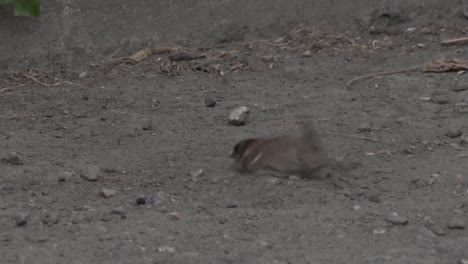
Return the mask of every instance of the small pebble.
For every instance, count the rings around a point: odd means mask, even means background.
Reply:
[[[375,203],[380,203],[380,199],[379,195],[375,194],[371,194],[368,196],[368,200]]]
[[[396,123],[399,124],[403,124],[409,121],[409,117],[399,117],[396,119]]]
[[[406,155],[410,155],[414,154],[414,147],[406,147],[402,149],[402,153]]]
[[[212,97],[205,97],[204,102],[206,107],[215,107],[216,105],[216,100]]]
[[[452,91],[459,92],[465,91],[468,90],[468,86],[466,85],[460,85],[452,87]]]
[[[164,213],[163,214],[168,212],[169,211],[167,207],[165,206],[159,206],[161,207],[157,207],[157,211],[160,213]]]
[[[441,104],[441,105],[450,103],[450,100],[448,96],[442,95],[436,95],[438,96],[434,96],[431,100],[432,102],[437,104]]]
[[[461,201],[456,204],[456,208],[464,208],[466,205],[467,204],[463,201]]]
[[[116,191],[115,190],[103,188],[100,193],[104,198],[108,198],[112,197],[116,195]]]
[[[21,213],[17,214],[15,218],[16,224],[18,227],[26,225],[28,220],[29,220],[29,214],[25,213]]]
[[[293,181],[298,181],[302,179],[298,176],[296,175],[290,175],[289,177],[288,175],[288,180]]]
[[[243,106],[235,109],[230,113],[229,118],[229,124],[236,126],[241,126],[245,125],[249,115],[250,111],[247,107]]]
[[[310,57],[312,54],[313,53],[309,50],[306,51],[302,53],[304,54],[301,54],[305,57]]]
[[[425,27],[421,29],[421,33],[423,34],[430,35],[428,34],[433,34],[433,32],[430,28],[426,27]]]
[[[448,222],[447,227],[450,229],[465,229],[466,225],[465,221],[463,219],[456,217],[454,217]]]
[[[464,114],[468,113],[468,102],[463,102],[455,104],[455,108],[457,111],[458,112]]]
[[[63,171],[59,173],[57,177],[58,182],[65,182],[69,180],[75,176],[75,173],[72,171]]]
[[[364,123],[360,125],[357,130],[361,133],[368,132],[372,131],[372,126],[368,123]]]
[[[104,214],[103,216],[102,214],[101,221],[106,222],[110,222],[112,220],[111,215],[107,214]]]
[[[151,203],[155,201],[155,197],[152,195],[150,196],[146,196],[140,197],[136,199],[136,204],[139,205],[143,205]]]
[[[258,243],[261,245],[259,246],[270,248],[271,247],[269,243],[268,242],[263,240],[259,240]]]
[[[266,180],[267,184],[272,185],[276,185],[280,183],[281,182],[279,178],[275,177],[268,177]]]
[[[408,224],[409,221],[408,220],[406,217],[398,215],[396,212],[392,212],[386,217],[386,221],[394,225],[400,225],[402,226]]]
[[[42,220],[43,223],[49,226],[51,226],[57,224],[59,221],[59,219],[57,215],[53,214],[47,214]]]
[[[142,130],[146,131],[150,131],[153,130],[153,122],[151,118],[147,118],[143,120],[141,126],[142,124]]]
[[[12,240],[13,239],[11,234],[9,233],[1,233],[0,236],[0,241],[3,242],[8,242]]]
[[[43,236],[38,236],[36,239],[36,241],[41,243],[49,241],[51,239],[46,235],[41,235]]]
[[[10,152],[3,160],[7,163],[13,165],[22,165],[24,164],[24,160],[23,159],[18,153],[14,152]]]
[[[90,165],[86,167],[85,167],[80,174],[80,177],[88,181],[98,181],[99,176],[100,172],[100,168],[98,166]]]
[[[176,251],[175,248],[166,246],[161,246],[163,247],[159,247],[158,250],[158,251],[162,253],[162,252],[173,253]]]
[[[174,212],[170,212],[172,213],[168,213],[167,215],[169,219],[174,220],[179,220],[181,218],[179,214],[180,213]]]
[[[87,71],[84,71],[79,74],[79,78],[83,78],[87,77],[87,73],[88,75]]]
[[[462,132],[459,128],[452,128],[450,129],[444,133],[444,135],[450,138],[456,138],[462,136],[463,133]]]
[[[122,218],[126,217],[127,213],[125,210],[122,206],[119,206],[112,209],[111,214],[118,215],[122,217]]]
[[[190,172],[190,175],[192,179],[192,181],[197,181],[199,176],[203,175],[204,171],[204,170],[200,168],[200,169],[195,170]]]
[[[464,136],[461,136],[460,141],[460,146],[468,146],[468,138]]]
[[[225,204],[225,208],[238,208],[238,203],[234,201],[227,201]]]
[[[377,228],[373,230],[373,234],[385,234],[386,232],[386,230],[382,228]]]
[[[447,233],[445,231],[442,227],[435,225],[430,225],[432,226],[427,226],[428,229],[436,235],[439,236],[443,236]]]
[[[459,151],[463,149],[462,148],[461,145],[460,145],[456,143],[450,143],[450,147],[451,145],[454,149]]]
[[[430,217],[425,217],[424,219],[424,223],[425,227],[431,231],[438,236],[444,236],[446,233],[444,229],[440,226],[435,223]]]
[[[463,186],[465,183],[465,179],[461,174],[457,174],[456,176],[455,174],[455,181],[457,185],[459,185]]]

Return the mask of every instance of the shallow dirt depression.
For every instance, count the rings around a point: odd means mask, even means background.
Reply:
[[[13,18],[8,9],[0,8],[0,69],[0,255],[6,263],[313,263],[377,263],[468,263],[468,77],[464,70],[423,72],[423,64],[442,58],[467,60],[466,44],[443,46],[440,41],[464,36],[468,26],[462,2],[420,1],[262,1],[237,1],[174,2],[170,1],[72,1],[50,1],[43,3],[42,18]],[[295,129],[299,122],[313,120],[329,155],[345,163],[351,172],[344,186],[335,186],[331,181],[244,175],[234,172],[229,154],[239,140],[249,137],[277,135]],[[235,127],[227,122],[230,112],[241,105],[251,110],[245,125]],[[348,85],[351,79],[369,74],[389,71],[401,72],[360,79]]]

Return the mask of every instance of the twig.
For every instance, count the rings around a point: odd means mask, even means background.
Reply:
[[[421,64],[419,65],[413,66],[406,68],[397,70],[380,72],[361,76],[354,78],[349,81],[348,80],[347,86],[349,86],[358,81],[374,77],[388,75],[394,74],[407,72],[416,70],[421,69],[425,65]]]
[[[57,86],[61,84],[63,83],[61,82],[60,81],[52,84],[48,84],[44,82],[40,81],[36,78],[34,76],[28,75],[23,75],[27,78],[30,79],[35,82],[41,85],[41,86],[50,87]]]
[[[225,76],[229,73],[237,69],[242,67],[243,66],[245,65],[241,63],[242,64],[238,64],[230,68],[225,72],[223,72],[219,73],[223,76]]]
[[[122,57],[116,58],[111,58],[112,63],[121,63],[130,62],[137,63],[142,61],[153,55],[157,54],[168,53],[172,53],[178,51],[179,48],[169,47],[158,47],[154,48],[146,48],[142,50],[138,51],[133,54],[129,56]]]
[[[268,45],[278,47],[285,46],[297,40],[296,39],[295,37],[294,39],[292,39],[286,42],[282,43],[273,43],[269,41],[261,41],[264,43]]]
[[[21,87],[26,85],[28,84],[19,84],[21,85],[7,87],[0,89],[0,94],[7,91],[12,90],[12,89]]]
[[[447,45],[458,44],[468,43],[468,37],[462,37],[460,38],[448,39],[441,41],[442,46],[443,45]]]
[[[392,145],[392,143],[379,140],[378,139],[361,136],[356,136],[348,134],[336,132],[326,132],[322,133],[319,134],[321,134],[339,136],[341,136],[354,139],[358,139],[362,140],[375,142],[388,145]]]

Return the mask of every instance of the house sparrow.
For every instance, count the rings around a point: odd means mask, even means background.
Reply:
[[[322,146],[317,133],[310,124],[305,124],[297,131],[282,135],[268,138],[251,138],[245,139],[237,143],[234,147],[230,157],[234,159],[235,169],[242,173],[267,174],[281,177],[294,175],[305,178],[314,178],[312,177],[324,178],[330,176],[329,168],[340,167],[338,163],[327,156]]]

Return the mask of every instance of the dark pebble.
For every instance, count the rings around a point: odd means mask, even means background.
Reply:
[[[15,218],[16,224],[19,228],[20,226],[24,226],[26,225],[29,218],[29,214],[23,213],[19,213]]]
[[[465,229],[466,225],[465,221],[463,219],[456,217],[454,217],[448,222],[447,227],[450,229]]]
[[[380,199],[379,195],[375,194],[371,194],[368,196],[368,200],[375,203],[380,203]]]
[[[216,104],[216,100],[214,98],[210,97],[206,97],[204,100],[206,108],[207,107],[214,107]]]
[[[136,204],[139,205],[145,205],[146,203],[146,199],[143,197],[138,198],[136,200]]]
[[[455,86],[451,89],[456,92],[460,92],[468,90],[468,86],[462,85],[464,86]]]

